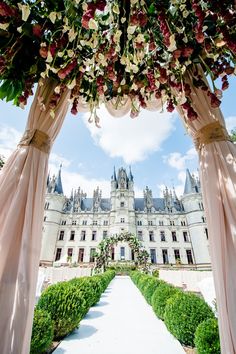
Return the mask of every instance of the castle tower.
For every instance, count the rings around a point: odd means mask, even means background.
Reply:
[[[187,168],[186,173],[186,178],[185,183],[184,194],[182,198],[182,203],[184,208],[189,229],[189,234],[194,251],[195,263],[200,264],[210,263],[210,258],[208,244],[208,237],[207,226],[205,216],[199,179],[193,175],[192,176]]]
[[[134,182],[132,172],[130,167],[128,175],[125,168],[121,167],[118,171],[117,176],[115,169],[111,181],[111,215],[110,213],[111,220],[110,224],[112,225],[110,232],[114,234],[127,231],[130,232],[135,233],[135,221],[134,198]]]
[[[63,193],[62,183],[61,178],[61,165],[56,178],[55,175],[51,178],[48,176],[46,193],[45,200],[44,225],[43,229],[42,242],[41,253],[40,260],[44,263],[51,263],[52,259],[54,259],[55,246],[59,235],[58,234],[59,227],[60,225],[61,213],[67,201]]]

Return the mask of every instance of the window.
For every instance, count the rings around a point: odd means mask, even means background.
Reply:
[[[86,231],[82,230],[81,233],[81,241],[85,241],[86,237]]]
[[[92,231],[92,241],[96,241],[96,239],[97,231]]]
[[[68,248],[67,252],[67,256],[70,257],[72,257],[73,253],[73,248]]]
[[[124,207],[125,205],[124,201],[123,203],[122,201],[120,204],[120,207]]]
[[[65,231],[63,230],[61,230],[59,234],[59,239],[60,241],[64,240],[64,235]]]
[[[160,231],[160,235],[161,241],[166,241],[165,234],[165,232],[164,231]]]
[[[154,242],[155,240],[154,239],[154,235],[153,231],[149,231],[149,241]]]
[[[153,221],[148,221],[148,225],[151,226],[153,226]]]
[[[60,260],[61,256],[61,254],[62,248],[57,248],[56,253],[55,261],[56,261]]]
[[[177,240],[176,231],[172,231],[172,240],[173,242],[177,242]]]
[[[79,263],[83,262],[84,258],[84,248],[79,248],[78,263]]]
[[[125,218],[121,218],[120,221],[121,223],[125,223]]]
[[[70,241],[74,241],[75,237],[75,231],[71,231],[70,236]]]
[[[169,264],[168,254],[168,250],[166,249],[162,249],[163,263],[164,264]]]
[[[119,196],[124,197],[124,193],[123,192],[119,194],[121,195]]]
[[[111,260],[114,260],[115,258],[115,249],[113,246],[111,249]]]
[[[186,222],[185,221],[181,221],[181,226],[186,226]]]
[[[189,242],[189,239],[187,231],[183,231],[183,234],[184,242]]]
[[[46,218],[48,217],[44,216],[44,222],[48,219]]]
[[[91,248],[90,251],[90,262],[94,262],[95,261],[95,257],[96,249],[95,248]]]
[[[62,220],[61,223],[61,225],[66,225],[66,220]]]
[[[163,226],[164,224],[165,223],[161,220],[159,220],[159,226]]]
[[[156,249],[150,249],[150,255],[151,263],[153,264],[157,263],[156,258]]]
[[[193,264],[193,262],[192,251],[190,250],[186,250],[186,252],[188,264]]]
[[[181,258],[180,257],[180,253],[179,249],[174,249],[174,253],[175,259],[176,262],[180,262]]]
[[[135,255],[134,250],[131,250],[131,260],[134,261],[135,259]]]
[[[206,221],[206,219],[203,215],[202,217],[202,222],[205,223]]]
[[[107,230],[103,230],[103,239],[107,238],[107,234],[108,234]]]
[[[72,225],[76,225],[76,220],[73,220],[72,223]]]
[[[143,232],[139,230],[138,233],[138,240],[143,241]]]
[[[142,221],[140,220],[138,220],[137,223],[138,226],[142,226]]]
[[[98,222],[97,224],[97,220],[94,220],[93,223],[93,225],[97,226]]]
[[[123,260],[125,259],[125,247],[120,247],[120,259]]]
[[[82,225],[87,225],[87,220],[83,220],[82,223]]]
[[[78,212],[78,207],[75,207],[74,210],[74,212]]]
[[[204,210],[203,203],[201,201],[199,204],[198,202],[199,208],[200,210]]]
[[[205,228],[205,232],[207,240],[208,240],[208,230],[209,229]]]
[[[50,202],[46,202],[45,205],[45,209],[47,210],[48,209],[50,204],[48,203]]]
[[[173,226],[175,225],[175,222],[174,221],[170,221],[170,225]]]
[[[103,224],[104,226],[108,226],[108,220],[104,220]]]

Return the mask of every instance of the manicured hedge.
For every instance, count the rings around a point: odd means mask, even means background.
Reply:
[[[96,304],[99,300],[101,295],[108,285],[115,274],[114,270],[106,272],[92,277],[84,277],[75,279],[65,282],[55,284],[46,289],[42,294],[37,305],[37,309],[43,310],[48,312],[54,322],[54,339],[60,339],[75,329],[78,325],[91,306]]]
[[[195,340],[194,340],[197,351],[198,354],[219,354],[221,353],[220,348],[220,343],[218,327],[218,323],[216,318],[212,318],[205,321],[200,324],[197,328],[195,334]]]
[[[130,272],[130,276],[132,280],[143,294],[149,304],[151,303],[155,313],[160,319],[164,320],[168,329],[182,344],[194,347],[194,339],[196,331],[195,343],[198,350],[198,354],[220,354],[220,348],[218,331],[217,326],[217,322],[211,309],[202,298],[194,294],[186,293],[179,289],[153,276],[142,273],[138,271]]]
[[[205,320],[209,318],[214,318],[213,312],[206,302],[198,296],[194,294],[188,293],[180,292],[169,299],[166,306],[165,310],[164,319],[166,325],[168,329],[182,344],[194,347],[194,338],[195,332],[199,324]]]
[[[54,325],[50,316],[47,312],[42,310],[36,309],[34,313],[33,326],[31,339],[31,343],[30,354],[39,354],[43,352],[48,349],[51,345],[52,344],[53,336]]]
[[[50,314],[53,321],[55,325],[54,330],[54,338],[59,339],[63,337],[75,329],[79,324],[86,310],[86,301],[83,292],[75,285],[69,282],[62,282],[51,286],[44,291],[41,296],[38,303],[37,308],[42,309],[46,311]]]
[[[179,289],[167,283],[164,282],[158,286],[152,296],[151,302],[152,304],[153,309],[155,313],[160,319],[164,320],[165,307],[166,307],[167,302],[171,297],[177,293],[182,292]]]

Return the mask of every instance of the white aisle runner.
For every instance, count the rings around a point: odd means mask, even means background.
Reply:
[[[129,277],[123,276],[117,277],[112,281],[96,306],[92,307],[86,316],[81,322],[79,329],[75,331],[64,340],[53,353],[57,354],[186,354],[180,344],[167,330],[163,322],[158,319],[151,308]]]

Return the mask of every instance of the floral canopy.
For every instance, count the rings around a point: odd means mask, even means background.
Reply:
[[[195,69],[192,76],[193,85],[206,91],[210,98],[212,107],[219,107],[222,93],[228,86],[228,75],[235,74],[236,46],[236,14],[234,2],[230,0],[149,0],[145,1],[129,0],[54,0],[26,0],[19,2],[9,0],[0,3],[0,99],[13,100],[16,105],[25,106],[33,86],[41,78],[51,77],[58,81],[50,105],[52,117],[65,86],[71,89],[72,114],[77,114],[79,99],[87,103],[92,114],[96,112],[96,108],[100,103],[110,101],[116,106],[122,105],[128,97],[131,101],[131,117],[137,116],[141,107],[146,108],[148,102],[154,98],[166,103],[167,110],[171,112],[177,105],[182,107],[190,121],[198,117],[191,103],[191,89],[184,79],[185,72],[196,64],[201,64],[204,72],[209,74],[213,84],[213,93],[209,90],[200,73]],[[222,82],[215,86],[214,81],[220,77]],[[96,124],[98,119],[94,114]]]

